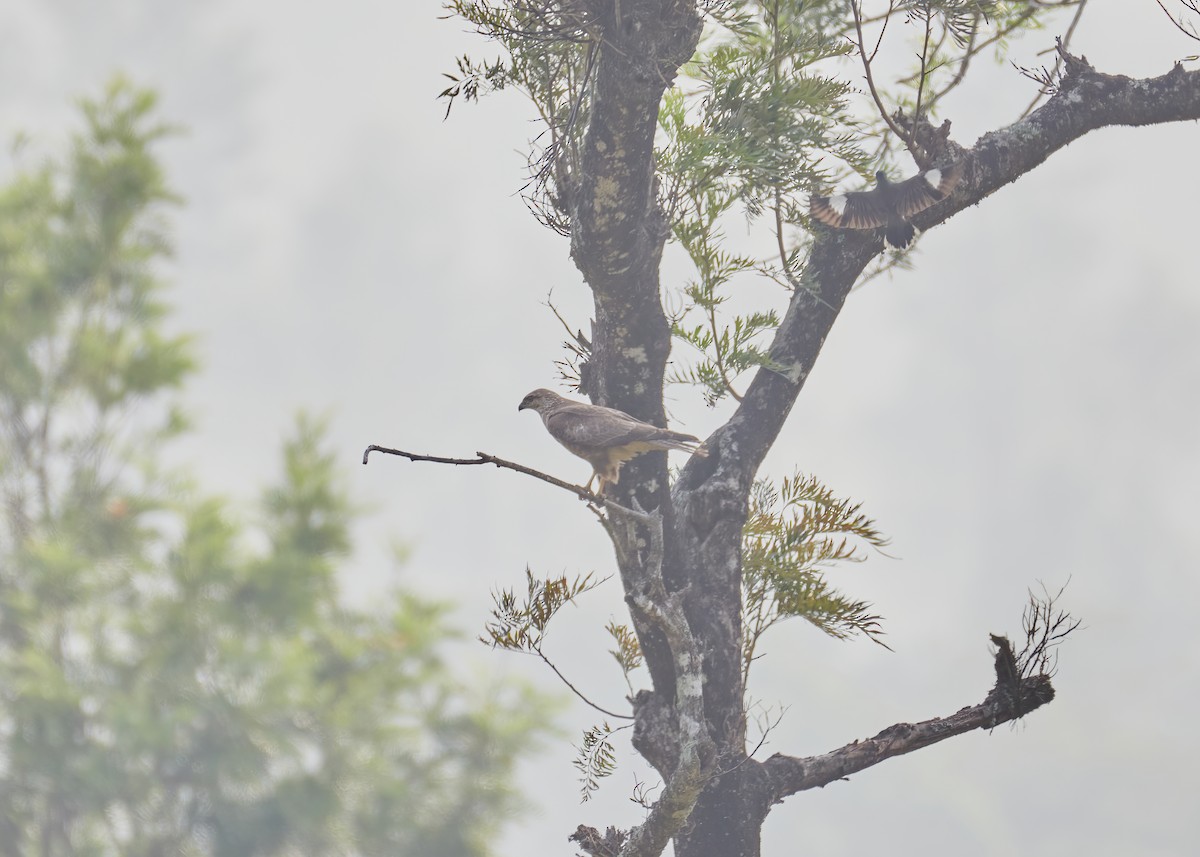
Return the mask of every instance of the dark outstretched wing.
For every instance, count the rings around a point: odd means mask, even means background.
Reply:
[[[869,229],[877,228],[920,212],[945,198],[957,184],[961,176],[962,166],[961,161],[943,170],[938,168],[927,170],[901,183],[862,192],[852,192],[831,196],[810,196],[810,215],[817,220],[838,228]]]
[[[816,219],[831,226],[842,228],[869,229],[881,226],[889,221],[889,213],[881,194],[876,190],[865,192],[852,192],[831,196],[810,196],[810,214]]]
[[[895,186],[895,206],[898,214],[906,218],[926,209],[945,198],[956,186],[961,176],[963,162],[959,161],[944,170],[935,168],[923,172]]]

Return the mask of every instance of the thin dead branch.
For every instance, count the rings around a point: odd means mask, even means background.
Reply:
[[[1043,585],[1040,597],[1032,591],[1022,617],[1022,624],[1026,639],[1023,649],[1016,657],[1021,679],[1027,679],[1037,675],[1054,676],[1057,671],[1057,647],[1075,630],[1080,627],[1081,621],[1057,606],[1065,589],[1065,585],[1052,595]]]
[[[922,103],[929,71],[927,67],[929,56],[930,41],[932,33],[933,9],[926,3],[924,10],[924,31],[922,51],[919,58],[920,62],[919,76],[914,113],[914,118],[919,121],[922,116]]]
[[[633,715],[617,713],[609,710],[594,702],[577,688],[542,651],[540,645],[532,650],[552,671],[573,694],[586,704],[597,711],[610,717],[627,720],[634,720]]]
[[[1154,0],[1175,27],[1186,36],[1193,40],[1200,41],[1200,33],[1197,29],[1197,25],[1186,20],[1182,14],[1177,18],[1168,10],[1161,0]],[[1178,0],[1184,7],[1200,17],[1200,2],[1196,0]]]
[[[589,338],[578,328],[573,331],[567,321],[552,302],[552,293],[548,295],[545,303],[570,337],[562,343],[564,349],[568,352],[567,356],[555,361],[555,365],[559,371],[560,379],[566,382],[571,389],[586,394],[584,378],[591,355],[592,344]]]
[[[476,453],[477,458],[469,459],[424,455],[378,445],[370,445],[365,450],[362,457],[362,464],[367,465],[370,452],[378,452],[402,457],[414,462],[427,462],[466,466],[491,464],[497,467],[508,469],[536,478],[575,494],[580,498],[596,506],[614,507],[618,505],[603,497],[595,494],[583,486],[571,484],[534,469],[481,452]]]
[[[1072,38],[1089,0],[1080,0],[1070,24],[1064,36],[1056,39],[1056,45],[1055,49],[1056,57],[1053,69],[1048,72],[1047,76],[1053,80],[1057,80],[1063,69]],[[1051,94],[1056,90],[1052,87],[1041,86],[1038,93],[1017,119],[1025,119],[1038,105],[1044,96]],[[1019,69],[1024,75],[1024,70]]]
[[[869,90],[881,117],[897,137],[901,140],[911,149],[911,140],[894,121],[884,104],[875,83],[871,66],[871,58],[866,51],[863,33],[863,22],[859,0],[851,0],[850,5],[855,23],[856,43],[862,62]]]

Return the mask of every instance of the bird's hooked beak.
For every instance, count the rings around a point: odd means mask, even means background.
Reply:
[[[541,406],[555,400],[555,395],[550,391],[543,389],[537,389],[526,394],[518,407],[518,411],[526,409],[531,409],[541,413]]]

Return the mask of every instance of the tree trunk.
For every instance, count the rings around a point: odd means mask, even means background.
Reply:
[[[644,455],[627,463],[610,498],[626,510],[608,517],[626,597],[654,688],[636,696],[633,745],[662,775],[668,817],[652,816],[629,835],[581,828],[577,838],[591,854],[656,855],[670,837],[678,857],[758,857],[761,827],[771,807],[796,790],[820,786],[850,772],[970,729],[990,728],[1052,699],[1048,676],[1003,675],[997,661],[997,689],[981,704],[943,720],[891,727],[874,738],[810,760],[778,755],[764,763],[747,758],[742,667],[742,536],[754,477],[785,421],[854,282],[883,246],[875,232],[817,229],[815,243],[769,352],[773,368],[758,370],[732,418],[704,442],[708,455],[690,458],[671,489],[664,452]],[[659,266],[669,227],[657,199],[653,147],[661,98],[697,45],[701,23],[693,2],[683,0],[625,0],[589,4],[604,33],[596,48],[594,80],[578,174],[569,176],[566,191],[574,260],[594,295],[595,311],[592,351],[580,383],[592,400],[664,427],[663,382],[672,339],[660,296]],[[1015,179],[1088,130],[1111,124],[1141,124],[1200,116],[1200,72],[1175,71],[1149,82],[1096,74],[1084,61],[1066,58],[1067,78],[1056,96],[1012,129],[986,136],[970,151],[946,142],[950,155],[965,163],[961,187],[936,209],[912,219],[925,230]],[[699,681],[706,735],[688,734],[688,693]],[[681,653],[678,624],[655,605],[655,592],[681,604],[688,637]]]

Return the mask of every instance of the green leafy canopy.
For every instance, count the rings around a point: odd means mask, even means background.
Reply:
[[[371,612],[350,609],[339,600],[337,579],[349,560],[354,512],[320,419],[300,416],[282,451],[281,475],[262,495],[255,526],[162,465],[163,446],[187,426],[175,397],[196,368],[189,337],[165,333],[167,287],[156,270],[170,248],[166,209],[177,204],[155,152],[174,130],[155,118],[155,95],[117,78],[98,99],[82,102],[82,124],[65,159],[16,170],[0,199],[0,853],[106,857],[372,854],[488,855],[500,823],[522,803],[510,780],[517,758],[543,730],[544,700],[519,682],[472,681],[456,676],[440,652],[447,637],[446,608],[403,592],[388,593]]]

